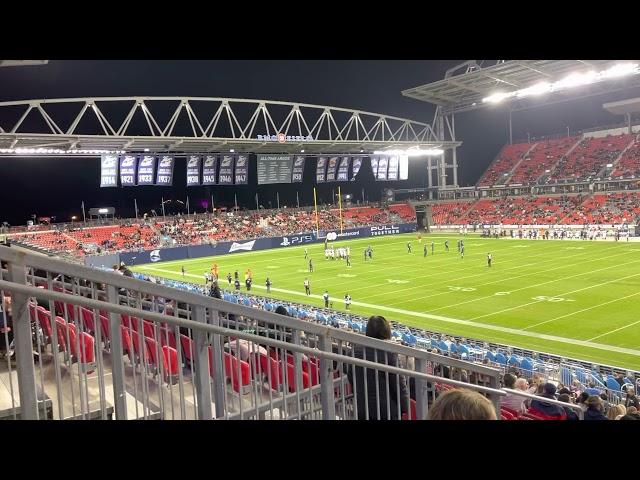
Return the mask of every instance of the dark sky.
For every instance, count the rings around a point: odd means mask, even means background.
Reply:
[[[290,101],[357,109],[397,116],[430,123],[434,110],[431,105],[404,97],[399,93],[404,89],[441,79],[448,68],[463,61],[319,61],[268,60],[214,61],[52,61],[46,66],[14,67],[0,68],[0,99],[4,101],[37,98],[54,98],[96,96],[173,95],[248,98]],[[13,158],[0,157],[0,220],[22,225],[33,212],[39,216],[55,215],[58,221],[67,221],[72,214],[80,215],[80,203],[84,200],[87,208],[101,206],[115,206],[121,216],[133,214],[133,198],[137,198],[140,211],[159,210],[160,198],[185,200],[188,192],[192,206],[213,195],[217,204],[232,205],[234,192],[243,206],[255,206],[254,196],[257,188],[261,204],[275,206],[277,190],[282,204],[295,204],[296,186],[256,186],[255,164],[249,186],[229,187],[185,187],[184,159],[177,161],[173,188],[149,187],[99,189],[99,159]],[[464,113],[456,117],[457,137],[465,143],[458,151],[460,185],[473,185],[508,139],[507,116],[503,109]],[[574,130],[621,121],[602,110],[602,102],[631,96],[626,92],[514,114],[514,138],[526,138],[526,134],[541,135],[565,131],[568,124]],[[375,183],[370,171],[365,169],[356,182],[343,185],[344,193],[352,193],[360,198],[363,187],[369,199],[378,199],[383,187],[408,188],[426,186],[426,172],[422,163],[414,159],[410,164],[410,181]],[[298,187],[301,203],[312,203],[313,162],[307,162],[304,187]],[[320,198],[328,200],[334,185],[321,185],[318,189]],[[0,126],[8,127],[8,120],[0,117]]]

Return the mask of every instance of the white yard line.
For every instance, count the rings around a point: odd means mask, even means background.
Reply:
[[[598,335],[587,340],[589,342],[593,340],[610,334],[619,331],[630,327],[639,323],[640,323],[640,319],[639,321],[637,321],[619,328],[612,330],[600,335]]]
[[[623,300],[640,294],[639,292],[622,297],[618,298],[602,303],[576,311],[560,316],[531,325],[523,328],[525,330],[541,325],[554,321],[558,320],[581,313]],[[598,338],[597,336],[593,338]]]
[[[540,339],[561,343],[581,346],[636,356],[640,356],[640,350],[625,348],[562,337],[526,331],[466,320],[412,311],[355,301],[352,301],[352,305],[357,305],[378,310],[381,312],[387,311],[415,317],[435,320],[450,323],[464,325],[486,330],[492,330],[524,337]],[[323,299],[320,295],[313,294],[309,296],[302,292],[270,287],[274,291],[304,297],[310,297],[318,299]],[[164,273],[177,274],[173,271],[147,267],[147,269]],[[266,286],[256,285],[254,287],[266,290]],[[187,275],[200,278],[200,276],[188,274]]]

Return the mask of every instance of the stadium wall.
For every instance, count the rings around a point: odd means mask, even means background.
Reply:
[[[265,237],[249,240],[220,242],[213,244],[174,247],[106,255],[85,256],[85,265],[99,267],[110,267],[121,262],[127,265],[137,265],[167,261],[189,259],[269,249],[284,248],[325,241],[325,239],[332,240],[345,240],[386,235],[393,235],[417,231],[415,222],[414,224],[395,224],[381,225],[344,229],[341,233],[337,230],[327,231],[320,231],[318,236],[315,232],[275,237]]]

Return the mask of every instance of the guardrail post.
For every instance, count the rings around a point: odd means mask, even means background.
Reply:
[[[499,419],[501,418],[500,405],[500,396],[493,393],[490,395],[490,399],[494,406],[496,413],[497,418]],[[489,387],[493,389],[500,389],[498,374],[498,373],[489,377],[490,381],[489,382]]]
[[[28,307],[28,297],[23,294],[12,293],[12,312],[15,350],[20,403],[21,419],[32,420],[38,420],[38,408],[32,342],[32,336],[30,318]],[[26,285],[26,266],[24,262],[16,263],[11,262],[8,267],[10,280],[15,283]]]
[[[416,420],[426,420],[426,417],[428,409],[428,403],[427,382],[423,379],[417,377],[415,383],[416,405]],[[420,358],[415,358],[415,371],[422,373],[427,373],[427,360]]]
[[[194,382],[196,390],[198,420],[207,420],[212,419],[211,398],[211,392],[209,380],[209,357],[207,335],[205,331],[192,329],[194,340]],[[206,324],[206,319],[205,308],[201,306],[197,305],[192,307],[193,320],[201,324]],[[215,376],[214,384],[221,382],[224,384],[224,376]],[[214,362],[214,366],[218,362]]]
[[[212,354],[214,361],[213,369],[215,378],[220,380],[213,382],[214,390],[214,398],[216,414],[216,418],[222,418],[225,414],[225,371],[223,367],[221,335],[214,333],[212,341]],[[211,310],[211,324],[215,326],[220,326],[220,318],[218,310]]]
[[[114,397],[114,409],[116,420],[127,420],[127,409],[125,379],[124,364],[123,358],[124,354],[123,350],[121,328],[121,318],[117,313],[109,312],[110,342],[110,346],[112,362],[112,378]],[[118,305],[119,299],[117,288],[112,285],[107,285],[107,302]]]
[[[321,406],[324,420],[335,420],[335,404],[333,378],[333,361],[322,358],[320,360],[320,379],[321,387],[320,391],[321,397]],[[327,331],[327,333],[320,335],[320,349],[326,352],[332,352],[332,343]]]

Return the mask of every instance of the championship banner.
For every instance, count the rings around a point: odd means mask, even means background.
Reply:
[[[328,182],[332,182],[336,181],[336,174],[338,165],[338,161],[339,157],[330,157],[328,161],[328,164],[326,176],[326,181]]]
[[[136,156],[132,154],[120,155],[120,180],[122,186],[135,186],[136,172]]]
[[[118,159],[117,155],[113,154],[103,154],[101,157],[101,174],[100,187],[118,187]]]
[[[187,157],[187,176],[186,178],[187,186],[199,186],[201,183],[200,173],[200,169],[201,157],[197,155],[191,155]]]
[[[399,179],[402,180],[407,180],[408,178],[408,155],[404,155],[399,157]]]
[[[398,172],[399,160],[397,156],[392,156],[389,158],[388,169],[387,180],[391,181],[396,180],[398,180]]]
[[[305,161],[305,156],[295,156],[293,165],[292,182],[295,183],[299,183],[303,181],[303,176]]]
[[[221,157],[220,168],[219,173],[218,184],[223,185],[232,185],[233,183],[234,161],[234,157],[231,155],[224,155]]]
[[[175,158],[171,155],[160,155],[159,160],[157,171],[156,180],[156,185],[161,186],[172,186],[173,178],[173,174]]]
[[[137,186],[146,185],[154,185],[155,169],[156,164],[156,160],[155,155],[142,155],[139,159],[138,163],[137,180]]]
[[[235,184],[239,185],[248,184],[248,155],[245,154],[235,155]]]
[[[358,174],[362,164],[362,158],[360,157],[356,157],[358,158],[354,158],[352,168],[352,174],[351,181],[355,181],[355,178]]]
[[[350,161],[350,157],[346,156],[340,159],[340,162],[336,179],[338,181],[349,181],[348,174]]]
[[[377,175],[378,169],[379,157],[375,156],[371,156],[373,157],[370,157],[372,170],[374,178],[375,179],[377,180],[378,179]]]
[[[216,155],[206,155],[204,158],[202,176],[202,185],[216,185],[216,176],[217,160],[218,160]]]
[[[389,157],[385,156],[381,156],[379,159],[378,165],[377,180],[382,181],[386,181],[387,179],[387,171],[388,167]]]
[[[316,180],[317,183],[321,183],[325,182],[325,172],[327,161],[327,157],[318,157],[317,161]]]

